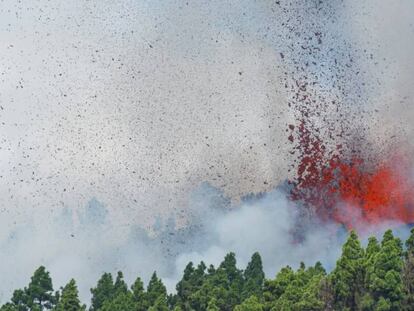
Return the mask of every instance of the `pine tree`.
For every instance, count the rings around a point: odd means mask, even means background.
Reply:
[[[405,243],[406,247],[405,257],[403,265],[402,276],[403,286],[404,290],[404,294],[403,309],[408,311],[410,310],[414,310],[414,228],[412,228],[410,236]]]
[[[185,268],[184,271],[182,279],[177,283],[176,288],[177,292],[176,296],[178,301],[178,305],[180,305],[183,310],[190,310],[189,302],[189,298],[196,290],[191,282],[192,277],[195,271],[194,267],[192,262],[189,262]]]
[[[394,237],[391,230],[387,230],[384,234],[380,249],[374,258],[372,264],[367,271],[367,277],[370,291],[372,294],[373,300],[377,302],[375,308],[383,310],[401,310],[404,296],[403,289],[403,285],[401,275],[403,264],[402,256],[403,254],[402,244],[400,239]]]
[[[265,275],[263,271],[263,267],[261,257],[259,253],[255,252],[252,256],[251,260],[248,264],[244,273],[244,279],[243,298],[247,298],[253,295],[260,298],[262,294]]]
[[[326,310],[325,305],[323,301],[320,296],[321,284],[324,279],[324,274],[315,274],[308,280],[306,284],[302,289],[301,297],[294,305],[294,309],[299,311],[303,310],[312,311],[319,311]]]
[[[371,237],[368,239],[368,243],[364,256],[364,267],[367,272],[372,266],[373,266],[377,256],[381,249],[381,247],[378,241],[375,237]],[[369,281],[366,276],[365,281],[365,283]]]
[[[110,300],[106,300],[103,305],[99,310],[100,311],[134,311],[136,310],[134,301],[131,292],[119,292],[114,298]]]
[[[109,273],[104,273],[99,280],[96,287],[91,289],[92,297],[90,310],[93,311],[98,311],[103,305],[106,301],[109,301],[113,299],[114,295],[114,287],[112,275]]]
[[[231,252],[225,256],[224,261],[220,265],[216,273],[219,279],[221,276],[224,286],[221,291],[222,295],[218,296],[217,299],[221,298],[223,304],[225,304],[220,307],[226,310],[233,310],[233,308],[241,302],[241,295],[243,288],[243,278],[242,271],[237,268],[237,264],[235,254]]]
[[[41,310],[48,309],[52,309],[56,302],[55,296],[53,290],[52,280],[50,276],[48,271],[46,271],[45,267],[41,266],[34,273],[27,289],[27,294],[29,297],[30,302],[29,306],[32,308],[36,307]]]
[[[243,277],[242,272],[236,266],[236,261],[234,253],[228,253],[224,260],[216,270],[213,266],[209,267],[207,274],[203,276],[199,289],[190,296],[190,305],[193,310],[206,310],[210,304],[210,308],[214,308],[216,307],[223,311],[232,310],[238,304],[240,304],[240,299],[243,286]],[[201,270],[206,269],[204,264]],[[213,302],[210,301],[214,298]]]
[[[334,291],[332,283],[332,280],[330,276],[329,276],[322,278],[320,285],[319,293],[319,297],[323,303],[323,310],[326,311],[334,311],[335,299],[334,295]]]
[[[185,267],[182,279],[178,282],[176,287],[177,293],[174,299],[176,302],[176,304],[180,306],[182,310],[192,310],[191,303],[191,296],[199,290],[203,284],[205,277],[205,273],[206,267],[203,261],[195,269],[192,262],[191,262]]]
[[[123,273],[120,271],[118,271],[116,281],[115,279],[114,288],[114,294],[115,296],[122,293],[126,294],[128,290],[128,286],[125,282],[123,277]]]
[[[263,296],[267,309],[270,309],[275,302],[282,296],[288,287],[293,281],[295,278],[294,272],[290,266],[288,266],[281,269],[274,280],[265,280]]]
[[[168,310],[167,300],[165,295],[159,295],[154,304],[147,310],[150,311],[168,311],[169,309]]]
[[[406,249],[406,253],[414,253],[414,228],[412,228],[411,231],[411,233],[409,237],[406,241],[405,243]]]
[[[0,307],[0,311],[19,311],[19,310],[14,304],[10,303],[6,303],[6,304]]]
[[[82,306],[78,297],[78,291],[75,280],[73,279],[63,288],[61,296],[54,310],[59,311],[81,311],[86,310],[86,306]]]
[[[16,290],[14,291],[13,296],[11,300],[13,305],[20,311],[33,310],[48,310],[53,308],[56,302],[56,296],[53,291],[52,280],[49,275],[49,271],[46,271],[45,267],[41,266],[35,271],[27,288]]]
[[[25,311],[29,310],[29,298],[27,294],[27,288],[23,289],[18,289],[13,292],[13,295],[11,299],[12,305],[19,311]]]
[[[372,310],[375,303],[374,299],[373,294],[369,288],[370,286],[369,281],[370,272],[373,268],[376,257],[379,252],[381,248],[378,241],[375,237],[370,237],[368,240],[368,244],[364,256],[364,293],[362,298],[359,302],[359,309],[364,310]]]
[[[363,293],[364,269],[363,265],[364,257],[364,251],[361,246],[357,235],[355,231],[351,231],[349,236],[342,249],[342,254],[337,263],[331,278],[335,297],[336,307],[341,310],[356,310],[362,298]]]
[[[135,301],[135,310],[138,311],[144,311],[148,309],[148,303],[144,287],[142,280],[138,277],[134,283],[131,287],[134,303]]]
[[[167,294],[166,288],[162,282],[162,280],[158,278],[156,272],[154,272],[149,282],[147,289],[147,299],[149,306],[154,306],[159,297],[161,297],[166,300]]]

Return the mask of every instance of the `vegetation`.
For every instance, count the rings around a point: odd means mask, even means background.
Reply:
[[[182,278],[176,286],[176,294],[168,294],[163,282],[154,271],[146,289],[140,277],[129,287],[124,281],[122,272],[118,272],[115,281],[111,273],[104,273],[91,291],[90,311],[188,311],[193,310],[222,311],[273,311],[280,310],[293,311],[344,310],[379,311],[414,310],[414,228],[404,246],[400,239],[394,236],[391,230],[386,231],[381,242],[371,236],[366,248],[362,247],[356,232],[351,232],[342,249],[342,253],[331,273],[327,273],[320,262],[308,268],[302,263],[296,271],[289,266],[281,269],[274,279],[265,279],[260,254],[254,253],[244,272],[237,267],[235,253],[228,253],[219,267],[207,266],[202,262],[196,266],[190,262],[185,268]],[[51,277],[44,267],[40,267],[34,273],[28,286],[22,289],[15,290],[10,301],[1,307],[0,311],[38,311],[45,310],[68,311],[83,311],[87,309],[79,300],[76,282],[72,279],[60,290],[54,293]]]

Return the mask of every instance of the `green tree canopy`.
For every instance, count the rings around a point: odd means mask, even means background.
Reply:
[[[153,273],[146,289],[139,276],[129,288],[122,273],[118,272],[114,281],[110,273],[104,273],[91,291],[92,295],[90,311],[194,311],[198,310],[219,311],[285,311],[354,311],[381,311],[414,310],[414,228],[405,243],[405,250],[400,239],[395,237],[391,230],[385,231],[380,244],[375,237],[369,238],[366,248],[362,247],[356,233],[352,231],[343,246],[341,255],[331,273],[327,274],[320,262],[308,267],[302,262],[296,271],[289,266],[280,269],[275,278],[265,279],[262,261],[259,253],[254,253],[244,271],[238,268],[235,253],[228,253],[216,269],[212,264],[207,268],[202,261],[197,267],[190,263],[185,268],[181,280],[176,284],[177,293],[169,295],[161,279]],[[80,303],[76,281],[72,280],[59,291],[54,294],[51,277],[44,267],[40,267],[34,273],[27,287],[15,290],[10,301],[0,307],[0,311],[85,311],[85,306]]]
[[[375,308],[383,310],[401,310],[404,297],[404,293],[401,273],[403,268],[403,254],[402,243],[400,239],[394,237],[391,230],[387,230],[384,234],[381,244],[381,247],[372,260],[372,264],[367,267],[367,277],[369,290],[377,303]],[[385,309],[387,305],[389,308]]]
[[[355,231],[351,231],[349,236],[342,249],[342,254],[337,263],[332,275],[332,281],[336,304],[336,307],[341,310],[356,310],[362,298],[363,292],[364,269],[363,265],[364,259],[364,252],[357,235]]]
[[[260,297],[263,290],[265,275],[263,271],[262,259],[259,253],[255,252],[252,256],[251,260],[248,264],[244,272],[244,279],[243,298],[247,298],[253,296]]]
[[[154,272],[149,282],[147,289],[147,299],[149,306],[153,306],[155,305],[157,300],[161,297],[161,300],[166,300],[167,294],[166,288],[163,283],[161,279],[158,278],[156,272]]]
[[[93,311],[97,311],[103,306],[106,301],[111,301],[114,296],[114,285],[112,275],[109,273],[104,273],[98,281],[98,282],[96,287],[91,289],[92,297],[90,310]]]
[[[255,295],[252,296],[243,301],[243,303],[235,307],[234,311],[262,311],[264,310],[264,306]]]
[[[57,300],[56,296],[53,291],[52,279],[51,278],[48,271],[46,271],[45,267],[41,266],[36,270],[31,278],[29,285],[22,290],[21,289],[14,291],[13,295],[11,300],[13,305],[20,311],[33,310],[48,310],[53,308]]]
[[[414,228],[413,228],[410,235],[405,244],[406,246],[405,259],[403,264],[402,277],[403,286],[404,292],[404,300],[402,305],[403,309],[408,311],[410,310],[414,310]]]
[[[147,310],[149,305],[147,300],[147,296],[145,292],[144,285],[140,277],[137,277],[137,278],[131,287],[134,303],[135,301],[135,307],[136,311],[143,311]]]
[[[86,306],[82,306],[79,299],[78,295],[78,291],[75,280],[71,279],[69,283],[62,289],[62,293],[60,296],[59,302],[57,304],[54,310],[59,311],[81,311],[86,310]]]

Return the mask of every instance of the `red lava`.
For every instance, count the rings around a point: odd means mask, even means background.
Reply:
[[[414,182],[411,169],[412,165],[409,158],[398,152],[394,155],[377,159],[374,163],[370,163],[360,155],[354,155],[349,158],[345,156],[341,145],[337,145],[333,152],[328,153],[319,138],[306,129],[306,122],[301,122],[298,131],[299,141],[298,148],[300,153],[296,176],[291,183],[293,187],[291,193],[292,199],[302,202],[305,206],[310,208],[323,220],[333,220],[343,224],[350,228],[359,227],[369,224],[375,224],[387,221],[394,221],[408,224],[414,222]]]

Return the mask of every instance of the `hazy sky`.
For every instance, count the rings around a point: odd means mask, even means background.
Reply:
[[[2,1],[0,9],[1,36],[0,61],[2,65],[0,86],[1,118],[1,206],[8,209],[75,207],[85,204],[92,197],[96,197],[110,208],[132,210],[141,217],[157,213],[162,209],[176,207],[183,196],[202,181],[209,181],[235,197],[246,192],[268,190],[279,181],[285,124],[278,121],[284,117],[284,101],[278,90],[278,52],[258,37],[266,31],[257,25],[263,12],[261,6],[243,7],[243,3],[223,4],[219,1],[201,5],[176,2],[138,1],[41,1],[26,2]]]
[[[165,209],[182,214],[188,193],[202,181],[209,181],[234,198],[247,193],[269,190],[286,177],[288,156],[285,129],[292,116],[286,105],[286,97],[281,84],[280,51],[286,43],[279,37],[284,30],[280,22],[281,13],[275,1],[214,1],[205,2],[183,1],[21,1],[3,0],[0,4],[0,105],[0,158],[0,208],[14,220],[15,214],[26,214],[28,210],[44,210],[49,212],[62,207],[79,208],[95,197],[113,212],[113,219],[137,218],[143,223]],[[413,30],[411,1],[401,0],[391,4],[387,1],[337,1],[342,24],[330,27],[332,32],[345,28],[351,43],[373,50],[382,65],[382,74],[374,75],[383,85],[382,91],[370,96],[371,102],[381,108],[388,107],[383,113],[389,124],[412,121],[412,113],[400,114],[401,106],[412,112],[412,42]]]

